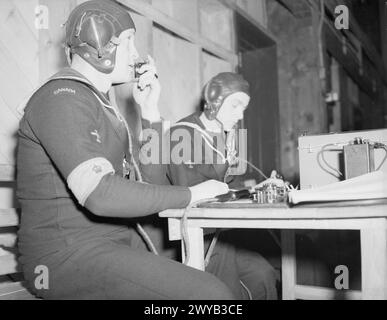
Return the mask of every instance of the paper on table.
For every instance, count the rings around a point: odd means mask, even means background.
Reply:
[[[336,201],[361,200],[387,198],[387,174],[381,171],[377,171],[354,178],[313,189],[303,190],[294,190],[289,193],[289,202],[295,204],[302,202],[313,202]]]

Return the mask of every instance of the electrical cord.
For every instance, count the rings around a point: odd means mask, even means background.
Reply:
[[[144,241],[148,247],[150,251],[154,253],[155,255],[159,255],[159,254],[151,239],[140,223],[137,223],[136,226],[137,230],[142,237]]]
[[[340,180],[343,175],[340,171],[329,164],[324,156],[326,152],[333,151],[341,151],[342,149],[336,150],[338,149],[326,149],[331,146],[335,147],[339,147],[337,145],[333,144],[328,144],[323,146],[317,155],[317,161],[319,165],[322,170]],[[372,144],[375,149],[380,148],[384,149],[384,150],[386,154],[381,163],[376,169],[375,171],[379,171],[387,160],[387,145],[384,144],[379,142],[372,142],[368,141],[368,143]],[[325,166],[335,172],[328,171],[330,170],[326,169],[321,162],[321,161],[323,162]],[[349,144],[354,142],[352,141],[351,141],[347,143]]]
[[[219,155],[223,162],[224,163],[226,163],[226,159],[224,155],[217,149],[212,145],[212,140],[208,133],[197,125],[193,123],[187,122],[179,122],[171,126],[171,128],[179,126],[186,126],[198,131],[202,136],[202,137],[205,142],[209,147],[212,150]]]
[[[209,198],[207,199],[203,199],[195,202],[186,207],[180,221],[180,229],[182,237],[182,248],[184,253],[182,258],[183,262],[183,264],[187,265],[189,260],[190,260],[190,249],[189,237],[187,228],[188,222],[187,218],[190,210],[200,204],[205,203],[211,202],[215,202],[218,200],[215,198]]]
[[[337,147],[336,145],[332,144],[327,144],[326,146],[325,144],[317,154],[317,161],[319,165],[322,170],[338,179],[340,179],[343,175],[341,172],[329,164],[325,158],[324,154],[329,151],[341,151],[341,148],[340,150],[336,150],[332,149],[327,150],[327,148],[333,146]],[[321,162],[322,160],[325,165],[325,166],[334,171],[335,173],[332,172],[325,168]]]
[[[385,152],[385,156],[382,161],[380,165],[377,167],[376,171],[379,171],[382,167],[386,161],[387,159],[387,145],[379,143],[380,144],[378,144],[380,148],[383,148]]]
[[[212,143],[210,137],[207,132],[206,132],[201,128],[197,125],[187,122],[182,122],[174,125],[171,127],[178,126],[187,126],[192,128],[198,131],[202,134],[202,137],[205,142],[210,148],[212,150],[220,156],[224,162],[226,162],[226,158],[223,154],[222,152],[212,145],[210,144]],[[239,157],[237,157],[237,160],[246,163],[263,177],[268,180],[268,177],[258,168],[250,162],[246,160]],[[221,131],[223,131],[223,125],[217,118],[215,119],[221,126]],[[223,180],[225,183],[228,176],[228,170]],[[223,136],[221,136],[223,140],[224,145],[226,145],[226,142]]]
[[[262,172],[264,171],[262,171],[249,161],[238,157],[238,160],[243,162],[247,164],[253,169],[259,173],[260,175],[266,179],[268,179],[268,177]]]
[[[205,268],[207,267],[209,263],[213,252],[219,237],[222,230],[217,228],[214,236],[212,240],[208,250],[207,251],[205,259]]]
[[[240,283],[243,288],[244,288],[247,293],[249,297],[249,300],[253,300],[253,298],[251,292],[248,287],[244,284],[242,280],[240,280]]]

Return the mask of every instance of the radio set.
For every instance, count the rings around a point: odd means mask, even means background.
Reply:
[[[288,193],[291,188],[288,183],[284,181],[282,177],[278,175],[276,171],[273,171],[270,178],[264,181],[251,189],[245,189],[237,191],[231,191],[225,195],[221,195],[216,198],[218,202],[231,202],[246,199],[250,199],[252,203],[261,204],[269,204],[286,203],[287,199]]]
[[[318,187],[345,180],[351,179],[374,171],[387,170],[387,129],[379,129],[377,130],[349,132],[334,134],[330,134],[307,136],[303,136],[299,138],[299,147],[300,181],[301,190],[318,188]]]
[[[313,189],[333,183],[351,179],[379,170],[383,171],[387,170],[387,129],[362,131],[335,134],[308,136],[299,137],[300,178],[301,190]],[[228,194],[217,197],[217,202],[233,202],[244,199],[251,200],[250,203],[261,204],[272,204],[287,203],[289,192],[294,189],[278,175],[276,171],[273,171],[270,178],[266,180],[249,190],[231,191]]]

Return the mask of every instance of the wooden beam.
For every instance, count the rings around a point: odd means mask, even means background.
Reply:
[[[351,290],[338,290],[327,288],[311,286],[297,285],[296,284],[295,288],[295,298],[303,300],[359,300],[363,297],[361,291]]]
[[[9,247],[15,247],[17,242],[17,234],[15,233],[8,232],[6,233],[0,233],[0,246]]]
[[[22,282],[8,282],[4,283],[0,283],[0,300],[37,300],[38,298],[36,297],[27,290],[26,286],[27,285]]]
[[[14,181],[15,179],[15,166],[7,164],[0,164],[0,181],[3,182],[7,182]]]
[[[326,36],[326,49],[343,67],[348,73],[355,81],[368,95],[372,96],[376,93],[373,92],[372,80],[366,77],[365,73],[361,74],[360,69],[358,62],[357,57],[353,55],[351,51],[348,50],[347,54],[344,54],[343,49],[343,43],[337,38],[337,34],[332,29],[327,27],[325,32]]]
[[[0,227],[11,227],[18,226],[19,224],[19,217],[18,210],[16,209],[0,209]]]
[[[380,22],[381,43],[382,51],[382,58],[384,62],[385,66],[387,66],[387,27],[387,2],[384,0],[379,0],[380,6],[379,4]]]
[[[4,255],[0,255],[0,275],[4,275],[16,273],[20,271],[20,268],[19,270],[17,259],[15,254],[8,254]]]
[[[199,46],[204,49],[236,66],[238,63],[238,58],[235,53],[220,46],[214,42],[205,38],[197,32],[191,30],[173,18],[155,9],[151,5],[140,0],[119,0],[120,3],[127,8],[136,12],[152,20],[152,21],[182,38]]]
[[[282,295],[283,300],[296,300],[295,289],[297,282],[297,275],[296,254],[295,231],[293,230],[281,230],[281,239],[282,261]]]
[[[351,14],[350,21],[350,30],[341,30],[345,33],[352,33],[361,43],[362,47],[367,54],[367,55],[380,73],[383,80],[387,85],[387,75],[386,68],[384,65],[382,58],[378,52],[374,45],[363,31],[358,23],[355,18]],[[335,7],[343,3],[339,0],[335,0],[331,1],[325,1],[325,5],[327,10],[329,11],[331,15],[335,17],[337,15],[334,13]]]
[[[219,1],[232,10],[240,15],[247,20],[262,33],[265,37],[267,42],[272,43],[270,44],[274,45],[278,42],[276,37],[266,28],[263,26],[255,19],[245,11],[240,8],[233,0],[219,0]]]
[[[350,21],[350,30],[345,30],[337,31],[339,34],[341,31],[349,37],[349,38],[354,37],[360,42],[362,47],[374,65],[381,75],[381,77],[387,85],[387,70],[380,55],[374,45],[363,31],[358,23],[355,18],[351,14]],[[297,17],[297,12],[301,12],[305,6],[313,7],[315,10],[319,10],[318,5],[311,1],[309,5],[307,1],[281,0],[277,0],[284,6]],[[336,18],[335,10],[336,6],[343,4],[341,0],[332,0],[330,1],[325,1],[325,7],[332,16]],[[329,21],[326,17],[325,24],[327,29],[332,28],[334,21]]]
[[[307,4],[307,3],[303,1],[285,0],[279,0],[277,1],[281,4],[297,18],[302,18],[309,17],[311,16],[311,12],[310,8]]]

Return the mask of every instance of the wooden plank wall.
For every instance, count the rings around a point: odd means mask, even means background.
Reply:
[[[235,0],[236,4],[243,10],[248,13],[254,19],[264,27],[267,27],[267,17],[266,4],[266,0]]]
[[[281,170],[287,179],[296,183],[299,176],[298,143],[298,137],[305,133],[312,135],[327,132],[326,121],[327,114],[324,101],[321,93],[322,87],[319,77],[319,62],[318,39],[316,33],[317,15],[312,11],[310,17],[300,19],[296,18],[275,0],[269,0],[267,3],[269,23],[269,28],[277,38],[279,87],[281,139]]]
[[[5,208],[10,208],[14,206],[14,184],[8,181],[13,180],[16,142],[15,137],[20,116],[17,111],[17,106],[21,104],[23,99],[33,88],[37,84],[38,72],[38,65],[37,44],[38,34],[33,24],[34,4],[32,1],[17,1],[5,0],[0,2],[0,73],[1,77],[0,90],[0,162],[1,166],[0,175],[0,180],[5,180],[8,182],[0,181],[0,209]],[[14,230],[4,229],[0,229],[0,243],[13,245],[8,240],[12,238]],[[2,268],[7,268],[9,255],[8,251],[0,248],[0,275]],[[27,51],[25,45],[29,45]]]
[[[34,26],[34,7],[37,3],[37,1],[24,0],[20,1],[5,0],[0,2],[0,74],[2,75],[0,86],[0,107],[1,111],[0,122],[0,163],[10,165],[14,164],[15,142],[14,136],[18,127],[18,121],[20,117],[16,109],[27,95],[37,86],[38,80],[38,33]]]
[[[4,181],[10,181],[14,179],[14,165],[15,161],[16,137],[20,115],[17,110],[18,107],[38,83],[38,32],[34,26],[34,9],[38,1],[23,0],[19,1],[5,0],[0,2],[0,73],[1,77],[0,86],[0,166],[1,164],[0,176],[0,195],[0,208],[10,208],[15,205],[14,196],[14,183]]]

